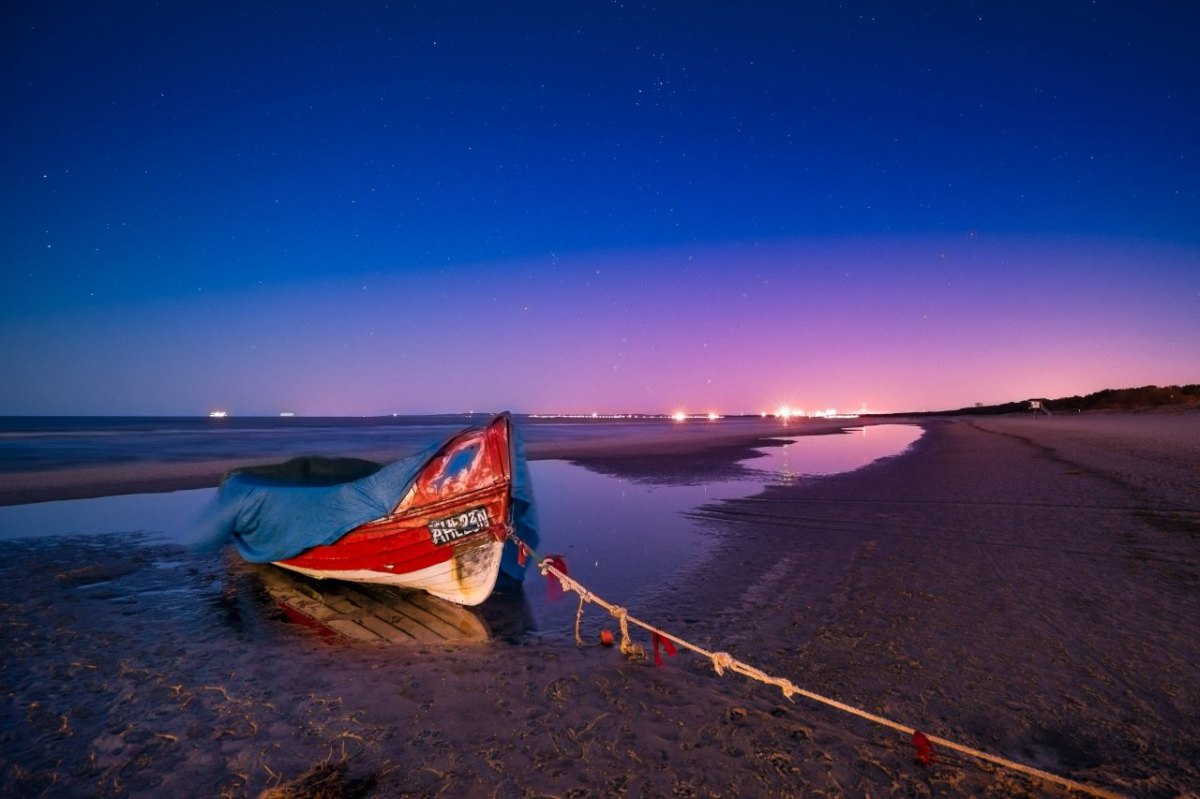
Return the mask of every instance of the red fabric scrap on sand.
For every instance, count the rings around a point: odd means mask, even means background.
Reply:
[[[937,755],[933,748],[932,743],[925,734],[919,731],[914,731],[912,737],[912,742],[916,750],[916,762],[927,767],[933,761],[937,759]]]
[[[548,579],[547,588],[547,595],[550,600],[557,600],[562,598],[565,593],[564,587],[556,575],[551,574],[547,574]],[[564,556],[558,555],[551,555],[543,558],[543,563],[556,569],[564,575],[569,575],[568,568]]]
[[[654,656],[656,666],[663,666],[663,660],[660,651],[660,647],[665,650],[668,655],[672,657],[676,655],[676,648],[672,641],[657,632],[653,632],[652,637]]]

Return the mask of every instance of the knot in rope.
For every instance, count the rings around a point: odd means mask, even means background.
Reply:
[[[628,620],[628,612],[623,606],[613,605],[608,608],[611,615],[619,621],[622,639],[620,645],[620,650],[622,654],[631,659],[638,660],[646,657],[644,648],[633,641],[629,633]]]
[[[796,686],[787,679],[780,679],[777,684],[786,699],[794,702],[793,695],[801,691]]]
[[[732,667],[734,659],[728,652],[714,652],[711,656],[711,661],[715,671],[720,676],[724,676],[725,670]]]

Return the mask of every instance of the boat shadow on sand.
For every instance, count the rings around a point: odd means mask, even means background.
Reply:
[[[240,562],[233,566],[249,577],[286,621],[299,625],[329,642],[342,641],[380,645],[479,644],[497,639],[515,641],[531,628],[529,612],[521,589],[499,591],[482,607],[467,607],[440,599],[425,592],[375,584],[313,579],[272,565]]]

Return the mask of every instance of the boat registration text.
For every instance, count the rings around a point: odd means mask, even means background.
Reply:
[[[428,525],[433,545],[444,545],[476,533],[489,527],[489,519],[484,507],[475,507],[446,518],[431,520]]]

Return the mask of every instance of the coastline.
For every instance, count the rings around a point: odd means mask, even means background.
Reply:
[[[837,420],[808,420],[787,425],[774,420],[737,420],[729,424],[694,421],[652,432],[627,430],[621,435],[583,439],[539,441],[526,444],[526,455],[530,460],[561,459],[599,467],[632,459],[650,459],[647,468],[659,473],[689,457],[703,463],[714,460],[728,465],[751,454],[756,447],[782,443],[781,437],[835,433],[844,428],[864,424],[901,423],[897,420]],[[279,462],[293,455],[266,452],[261,458],[222,458],[182,461],[144,461],[97,466],[8,472],[0,479],[0,506],[135,493],[152,493],[215,487],[230,469]],[[385,463],[406,454],[396,450],[361,447],[345,449],[337,454]],[[655,457],[663,459],[660,465],[653,462]]]
[[[1200,416],[1120,414],[1072,417],[919,419],[926,433],[909,452],[854,472],[772,487],[753,497],[710,504],[692,513],[717,542],[711,557],[667,576],[652,597],[629,612],[708,648],[730,653],[797,685],[953,740],[1131,797],[1186,796],[1200,791],[1200,744],[1194,734],[1200,687],[1191,676],[1200,656]],[[173,573],[147,555],[128,565],[96,544],[133,579],[179,575],[169,590],[194,584],[233,626],[217,624],[188,604],[162,606],[166,594],[99,586],[88,596],[70,576],[89,555],[64,542],[51,547],[62,562],[16,557],[4,566],[5,636],[22,644],[2,656],[12,690],[5,709],[2,788],[35,795],[38,784],[69,793],[253,794],[291,784],[324,764],[344,783],[378,796],[489,795],[779,795],[1069,796],[1069,792],[944,750],[930,767],[916,765],[906,737],[736,675],[719,678],[709,663],[682,651],[659,668],[600,647],[483,645],[374,648],[319,645],[255,619],[252,587],[222,562],[186,562]],[[613,450],[576,450],[573,460],[594,467],[680,480],[654,445],[618,457]],[[751,439],[682,446],[670,454],[678,467],[716,468]],[[591,607],[583,619],[586,640],[616,623]]]

